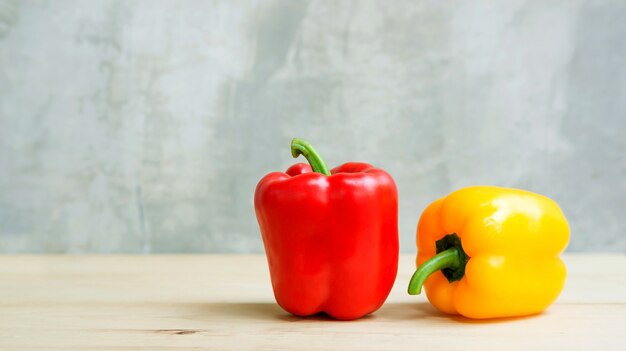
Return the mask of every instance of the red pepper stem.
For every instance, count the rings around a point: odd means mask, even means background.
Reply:
[[[304,156],[310,164],[313,171],[319,173],[329,176],[331,175],[329,170],[326,164],[321,157],[317,151],[307,141],[297,138],[293,138],[291,144],[291,152],[293,157],[296,158],[300,155]]]
[[[409,284],[408,291],[409,295],[416,295],[421,293],[421,290],[424,283],[429,276],[438,271],[447,268],[459,268],[462,264],[459,250],[455,246],[439,253],[428,260],[418,267],[411,279]]]

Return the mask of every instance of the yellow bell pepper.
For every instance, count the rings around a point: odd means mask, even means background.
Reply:
[[[527,191],[487,186],[477,186],[462,189],[430,204],[420,218],[417,231],[417,269],[411,280],[408,291],[411,295],[419,294],[424,284],[429,301],[442,312],[478,319],[520,316],[539,313],[555,301],[564,286],[566,269],[559,256],[569,242],[569,225],[559,206],[549,198]]]

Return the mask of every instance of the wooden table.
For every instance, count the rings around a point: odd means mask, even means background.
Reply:
[[[265,258],[261,255],[53,256],[0,256],[0,350],[113,350],[242,350],[246,349],[367,350],[541,350],[626,350],[626,255],[571,254],[564,257],[570,272],[568,282],[558,302],[545,313],[533,317],[492,321],[474,321],[440,314],[421,296],[409,296],[404,292],[413,267],[413,256],[402,256],[397,282],[386,304],[373,315],[353,322],[339,322],[320,317],[301,319],[285,313],[274,303]]]

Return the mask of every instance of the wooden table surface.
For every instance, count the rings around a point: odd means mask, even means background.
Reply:
[[[413,256],[402,256],[396,285],[385,305],[373,315],[353,322],[332,321],[323,317],[297,318],[281,310],[274,302],[265,257],[261,255],[185,255],[121,256],[0,256],[0,350],[175,350],[269,350],[273,349],[340,350],[356,349],[361,350],[554,350],[572,349],[585,350],[626,350],[626,255],[570,254],[565,256],[569,277],[564,291],[556,304],[543,314],[534,317],[489,321],[474,321],[440,314],[421,296],[408,296],[405,291],[413,266]]]

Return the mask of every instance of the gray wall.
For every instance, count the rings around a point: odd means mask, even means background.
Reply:
[[[428,203],[456,188],[478,183],[524,188],[551,196],[560,203],[572,225],[571,251],[626,251],[626,163],[625,158],[626,98],[626,1],[611,1],[323,1],[77,1],[0,1],[0,252],[263,252],[251,201],[256,183],[267,172],[286,169],[292,162],[288,144],[294,135],[311,140],[332,166],[350,160],[367,161],[388,170],[395,177],[400,191],[400,224],[402,252],[414,252],[414,229],[420,213]]]

